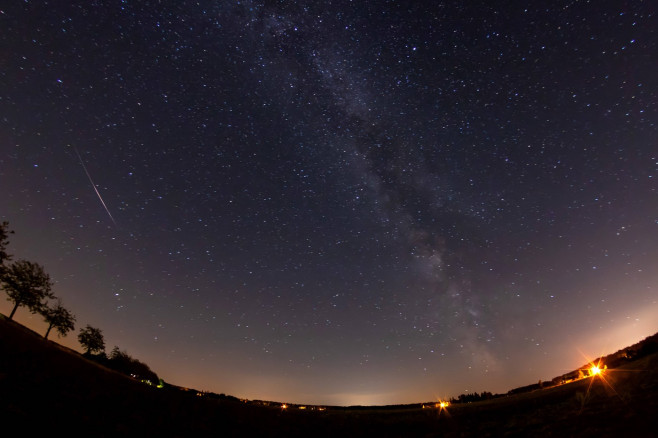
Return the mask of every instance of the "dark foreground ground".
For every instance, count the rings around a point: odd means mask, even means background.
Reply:
[[[151,387],[109,370],[56,343],[44,340],[33,332],[0,316],[0,427],[2,431],[17,430],[19,436],[116,436],[194,436],[231,437],[237,436],[334,437],[497,437],[501,436],[556,437],[658,437],[658,354],[653,354],[606,373],[605,377],[611,388],[599,379],[586,379],[557,387],[482,402],[451,406],[446,410],[409,408],[391,409],[333,409],[315,411],[251,405],[232,400],[212,400],[174,389],[159,389]]]

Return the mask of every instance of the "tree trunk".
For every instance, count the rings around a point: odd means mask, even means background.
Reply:
[[[51,331],[51,329],[53,325],[51,324],[50,324],[46,333],[44,336],[44,339],[47,339],[50,331]]]
[[[20,303],[18,302],[17,301],[9,317],[10,320],[12,320],[15,313]]]

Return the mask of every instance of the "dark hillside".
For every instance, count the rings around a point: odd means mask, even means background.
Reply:
[[[50,341],[44,341],[42,337],[22,326],[0,316],[0,414],[3,425],[14,424],[27,436],[35,436],[35,432],[62,431],[78,436],[113,436],[130,435],[153,436],[157,430],[169,436],[186,436],[193,431],[200,432],[214,430],[231,433],[231,426],[240,428],[240,420],[231,412],[238,408],[242,414],[246,407],[236,402],[219,402],[211,403],[180,391],[160,389],[146,385],[88,360],[78,353]],[[204,423],[199,422],[199,418],[205,418]]]
[[[590,378],[559,386],[481,402],[449,406],[447,412],[413,406],[395,409],[367,408],[329,408],[325,411],[302,410],[291,406],[286,411],[277,406],[260,406],[225,398],[198,397],[195,391],[183,391],[175,387],[160,389],[144,384],[85,359],[82,355],[43,338],[20,325],[0,316],[0,418],[5,431],[14,425],[24,437],[39,434],[78,436],[301,436],[327,437],[366,436],[390,437],[411,436],[427,437],[500,436],[579,436],[591,437],[622,436],[657,436],[655,415],[658,410],[658,354],[654,353],[628,361],[616,369],[607,371],[604,376],[612,389],[598,378]]]

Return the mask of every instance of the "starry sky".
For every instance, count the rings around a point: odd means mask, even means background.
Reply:
[[[0,217],[11,224],[10,254],[42,264],[55,282],[54,292],[77,317],[78,328],[88,324],[102,329],[108,350],[116,345],[147,364],[169,383],[246,398],[335,405],[412,403],[477,391],[502,392],[570,371],[596,355],[613,352],[658,331],[658,22],[652,1],[415,2],[407,1],[112,1],[52,2],[24,0],[3,5],[0,14]],[[21,307],[15,319],[41,330],[40,319]],[[75,333],[58,341],[80,350]],[[2,299],[0,311],[8,315],[12,304]]]

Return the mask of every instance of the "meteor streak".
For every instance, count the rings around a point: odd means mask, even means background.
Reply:
[[[105,210],[116,227],[117,224],[110,212],[99,192],[90,175],[76,147],[74,145],[74,149],[85,172],[96,194]]]

